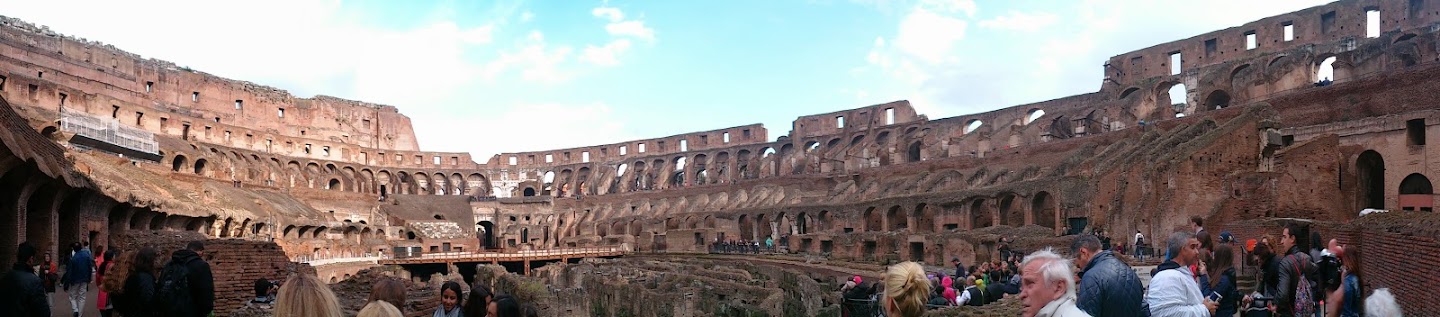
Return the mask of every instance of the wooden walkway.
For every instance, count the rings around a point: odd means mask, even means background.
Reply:
[[[619,247],[597,247],[593,248],[570,248],[535,250],[510,252],[457,252],[435,253],[412,257],[380,259],[376,264],[387,265],[439,264],[451,265],[455,263],[487,263],[498,264],[502,262],[524,262],[525,274],[529,275],[530,261],[566,261],[579,258],[614,257],[624,256],[627,252]]]

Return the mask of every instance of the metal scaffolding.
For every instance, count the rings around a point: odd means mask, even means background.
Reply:
[[[158,144],[153,133],[136,128],[123,125],[116,119],[95,117],[84,113],[71,111],[63,109],[61,113],[61,127],[63,131],[128,149],[149,154],[158,154]]]

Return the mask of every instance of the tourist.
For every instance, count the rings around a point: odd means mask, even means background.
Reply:
[[[951,263],[955,268],[955,272],[954,276],[958,278],[964,278],[967,274],[965,267],[961,262],[958,257],[952,257]]]
[[[1241,297],[1237,285],[1236,273],[1233,266],[1234,248],[1228,244],[1221,244],[1216,246],[1212,262],[1201,262],[1201,270],[1196,272],[1201,275],[1200,280],[1201,294],[1218,303],[1214,316],[1232,316],[1236,314]]]
[[[462,292],[460,284],[454,281],[448,281],[442,284],[440,295],[441,295],[441,304],[432,315],[434,317],[460,317],[463,300],[461,296]]]
[[[914,317],[921,316],[924,312],[926,307],[925,303],[932,289],[925,277],[924,269],[916,262],[905,262],[889,267],[884,277],[885,291],[881,300],[881,304],[887,316],[896,317]]]
[[[1146,254],[1143,249],[1145,242],[1145,238],[1143,234],[1138,230],[1137,230],[1135,235],[1134,244],[1135,249],[1134,254],[1137,256],[1139,261],[1145,261]]]
[[[1403,317],[1403,313],[1401,308],[1393,295],[1387,288],[1381,288],[1374,291],[1365,301],[1365,316]]]
[[[145,317],[156,316],[158,312],[157,307],[153,305],[156,289],[156,264],[159,252],[153,247],[144,247],[137,251],[127,253],[121,262],[122,267],[117,267],[118,272],[114,274],[124,274],[122,285],[117,293],[112,299],[115,303],[115,307],[122,317]]]
[[[371,292],[366,302],[384,301],[392,305],[403,314],[406,310],[407,302],[407,289],[403,281],[397,278],[389,277],[382,277],[376,281],[372,287]]]
[[[39,272],[39,276],[42,281],[43,287],[46,294],[46,298],[49,299],[55,291],[58,283],[58,268],[56,263],[52,258],[52,253],[47,251],[44,258],[44,261],[36,271]],[[53,310],[53,301],[49,300],[46,300],[46,305]]]
[[[115,257],[115,251],[112,249],[103,252],[97,267],[95,280],[99,283],[103,283],[108,272],[107,271],[113,264],[113,260]],[[97,291],[97,307],[102,317],[110,317],[113,307],[109,300],[109,293],[101,286]]]
[[[502,294],[495,297],[494,300],[487,305],[487,317],[521,317],[521,312],[519,303],[515,298],[507,294]]]
[[[357,317],[402,317],[404,316],[397,307],[383,300],[379,300],[375,301],[370,301],[357,313]]]
[[[484,317],[488,311],[488,304],[493,298],[493,294],[489,285],[483,282],[477,281],[472,285],[468,296],[462,309],[462,315],[466,317]]]
[[[1309,256],[1298,244],[1298,239],[1305,237],[1305,228],[1299,225],[1292,224],[1283,229],[1280,239],[1280,250],[1286,250],[1285,255],[1277,260],[1277,288],[1275,294],[1276,301],[1275,305],[1278,316],[1311,315],[1302,310],[1314,310],[1315,300],[1312,287],[1305,287],[1305,284],[1313,285],[1314,275],[1316,268]],[[1296,311],[1297,306],[1301,306],[1302,311]]]
[[[1101,251],[1099,239],[1089,235],[1077,235],[1071,246],[1071,253],[1075,255],[1077,263],[1082,267],[1079,276],[1077,307],[1092,316],[1143,316],[1144,288],[1134,269],[1113,255],[1112,251]]]
[[[285,281],[278,293],[273,310],[275,317],[342,317],[342,311],[335,295],[328,287],[315,276],[307,274],[295,274]]]
[[[1150,309],[1151,316],[1160,317],[1185,316],[1203,317],[1209,316],[1216,310],[1217,304],[1206,299],[1200,292],[1200,288],[1189,267],[1199,261],[1200,243],[1191,232],[1182,231],[1172,234],[1167,241],[1167,254],[1173,256],[1156,268],[1146,294],[1146,301]]]
[[[80,243],[76,243],[71,246],[73,254],[66,268],[62,281],[64,287],[69,296],[69,301],[73,316],[79,317],[85,306],[89,284],[92,280],[92,275],[94,272],[94,259],[86,248]]]
[[[956,300],[958,305],[979,306],[983,305],[985,296],[982,289],[976,286],[977,281],[974,276],[965,277],[965,289],[961,291]]]
[[[255,297],[252,301],[253,303],[268,304],[273,302],[279,286],[275,283],[265,278],[258,278],[254,284],[254,289]]]
[[[38,263],[36,256],[38,250],[28,242],[23,242],[18,245],[16,252],[16,262],[12,265],[12,270],[0,278],[0,311],[22,317],[51,317],[50,305],[46,303],[50,300],[43,288],[43,284],[33,267]]]
[[[1361,275],[1360,265],[1361,259],[1361,250],[1359,246],[1349,246],[1342,248],[1336,248],[1341,252],[1337,252],[1341,259],[1343,276],[1340,287],[1330,294],[1326,302],[1328,306],[1326,316],[1353,317],[1360,316],[1362,302]]]
[[[165,307],[165,315],[174,316],[183,316],[204,317],[209,315],[214,308],[215,293],[213,276],[210,266],[202,257],[205,247],[203,241],[192,241],[186,244],[186,248],[173,252],[170,262],[166,265],[161,275],[157,290],[157,300],[165,302],[176,302],[181,300],[172,297],[179,297],[171,294],[187,293],[189,297],[189,303],[174,303],[174,305]],[[176,289],[166,289],[172,285]],[[183,284],[179,279],[184,279]]]
[[[1023,309],[1022,316],[1031,317],[1075,317],[1080,316],[1087,317],[1092,316],[1075,306],[1076,294],[1075,274],[1073,270],[1073,264],[1047,248],[1030,254],[1024,257],[1021,267],[1022,283],[1020,297]]]
[[[945,276],[942,274],[941,282],[942,290],[942,294],[948,305],[956,305],[955,300],[958,296],[957,291],[954,286],[954,280],[949,276]]]

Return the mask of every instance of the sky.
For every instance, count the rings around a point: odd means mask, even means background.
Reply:
[[[59,33],[100,41],[141,56],[165,60],[211,74],[280,88],[300,97],[325,95],[392,105],[411,118],[422,151],[470,152],[481,164],[494,154],[596,145],[762,123],[772,140],[789,132],[796,117],[909,99],[919,113],[938,119],[1098,91],[1104,62],[1111,56],[1329,2],[1309,0],[1112,0],[1021,1],[941,0],[519,1],[256,0],[215,2],[170,0],[136,1],[0,0],[1,14],[48,26]]]

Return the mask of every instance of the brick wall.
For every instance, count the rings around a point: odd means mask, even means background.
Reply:
[[[1269,234],[1273,243],[1278,243],[1278,237],[1286,224],[1298,221],[1311,224],[1311,230],[1318,230],[1326,241],[1333,238],[1343,245],[1358,245],[1364,250],[1361,266],[1362,288],[1367,296],[1378,288],[1389,288],[1408,316],[1440,316],[1440,302],[1428,298],[1436,285],[1440,285],[1440,247],[1440,219],[1439,214],[1415,212],[1393,212],[1366,216],[1349,223],[1313,222],[1298,220],[1274,219],[1247,221],[1226,224],[1218,228],[1222,231],[1229,231],[1236,236],[1238,241],[1257,239],[1263,234]]]
[[[300,272],[315,274],[314,269],[306,264],[290,262],[283,251],[275,243],[233,239],[212,239],[207,242],[205,256],[211,267],[215,280],[216,295],[215,316],[226,316],[254,298],[254,282],[260,278],[284,281],[291,273]]]

